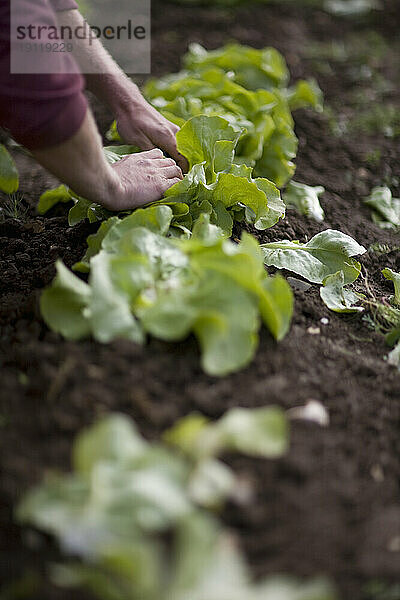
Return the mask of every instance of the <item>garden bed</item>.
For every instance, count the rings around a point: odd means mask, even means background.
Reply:
[[[0,544],[0,582],[16,578],[30,569],[41,570],[56,551],[50,541],[22,530],[13,523],[12,510],[20,495],[48,469],[67,468],[71,442],[78,431],[101,415],[114,410],[132,415],[145,435],[154,440],[179,417],[197,410],[214,419],[233,406],[256,407],[275,403],[286,409],[313,399],[321,402],[330,412],[329,428],[293,420],[290,453],[276,461],[227,457],[237,471],[254,481],[255,497],[247,509],[231,504],[223,513],[224,522],[236,532],[256,576],[285,571],[300,576],[326,574],[334,579],[344,599],[367,600],[366,585],[373,580],[400,584],[400,551],[392,540],[400,534],[400,373],[383,359],[389,352],[382,335],[370,329],[359,315],[340,315],[329,311],[320,298],[317,285],[305,290],[295,289],[295,311],[290,333],[278,345],[264,329],[255,359],[244,371],[219,379],[206,376],[200,368],[198,347],[192,338],[181,344],[167,344],[152,339],[144,348],[122,340],[105,346],[94,342],[71,343],[46,329],[37,307],[41,290],[53,280],[55,259],[60,256],[68,267],[83,256],[86,236],[97,229],[95,225],[83,224],[68,228],[66,206],[56,207],[45,217],[36,217],[35,205],[41,193],[56,183],[25,154],[15,152],[27,213],[22,220],[7,218],[0,226],[0,362],[2,369],[0,416],[0,525],[3,532]],[[365,20],[342,21],[318,10],[291,5],[254,5],[233,12],[221,9],[182,7],[153,1],[153,75],[176,71],[189,42],[199,42],[211,50],[233,39],[257,47],[274,46],[284,54],[293,78],[316,76],[323,91],[326,103],[352,122],[357,112],[351,105],[355,87],[368,94],[375,82],[349,77],[350,55],[345,63],[329,61],[329,69],[317,65],[306,50],[314,43],[362,38],[372,29],[389,45],[376,71],[399,88],[398,48],[399,6],[395,0]],[[373,186],[388,182],[395,196],[399,196],[400,168],[399,139],[378,131],[349,130],[342,136],[333,135],[328,117],[301,109],[295,113],[296,133],[300,140],[295,180],[327,189],[321,201],[326,220],[319,224],[291,210],[282,222],[256,236],[262,242],[285,239],[305,241],[327,227],[349,234],[367,249],[377,242],[393,247],[400,245],[398,234],[375,226],[363,201]],[[392,286],[380,273],[385,266],[400,272],[400,253],[395,249],[384,254],[369,251],[361,257],[364,276],[376,297],[390,296]],[[34,596],[43,600],[86,597],[45,586]],[[110,116],[97,107],[96,112],[103,132],[110,123]],[[389,98],[400,111],[398,91]]]

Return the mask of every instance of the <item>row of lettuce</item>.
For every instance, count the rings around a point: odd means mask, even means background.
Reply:
[[[321,285],[321,298],[331,310],[348,313],[364,311],[359,302],[365,299],[348,287],[360,275],[361,267],[354,257],[366,251],[355,240],[339,231],[325,230],[304,244],[286,240],[259,245],[253,237],[244,232],[239,244],[230,241],[235,223],[249,224],[259,231],[271,227],[284,217],[287,206],[292,206],[320,223],[325,217],[318,198],[325,189],[289,181],[293,173],[297,144],[291,111],[306,105],[322,111],[322,95],[315,81],[300,81],[288,88],[289,74],[284,58],[273,47],[260,50],[234,44],[209,52],[195,43],[184,58],[184,70],[147,83],[143,92],[158,110],[181,127],[177,135],[178,150],[189,160],[190,170],[183,180],[172,187],[160,202],[134,212],[113,215],[99,205],[78,197],[64,186],[47,192],[40,198],[38,209],[42,215],[58,202],[74,202],[68,217],[71,226],[86,218],[101,222],[98,232],[88,237],[88,251],[72,269],[89,274],[88,284],[58,262],[56,279],[42,297],[42,314],[48,325],[69,339],[80,339],[90,335],[102,343],[120,337],[143,343],[147,333],[165,341],[181,341],[192,331],[201,345],[203,368],[212,375],[223,375],[247,365],[256,351],[259,326],[262,321],[277,340],[282,339],[289,329],[293,308],[293,297],[289,285],[279,274],[271,277],[265,272],[265,265],[294,272],[311,282]],[[400,223],[400,200],[392,197],[389,188],[375,188],[366,202],[372,210],[373,219],[382,227],[398,227]],[[1,187],[9,193],[18,188],[18,174],[6,150],[0,147]],[[119,144],[104,148],[105,156],[112,163],[139,149]],[[121,142],[114,123],[107,135],[115,142]],[[286,185],[282,200],[279,189]]]
[[[279,274],[272,277],[266,273],[265,264],[281,267],[279,257],[300,250],[300,245],[280,249],[279,243],[261,246],[246,232],[238,244],[229,240],[235,222],[245,222],[260,230],[271,227],[284,217],[286,208],[278,190],[293,176],[297,145],[291,109],[308,105],[321,110],[321,93],[316,83],[302,81],[288,89],[289,73],[283,57],[273,48],[259,50],[237,45],[229,45],[219,50],[209,52],[194,44],[184,59],[184,69],[179,73],[148,82],[144,90],[146,97],[168,118],[181,127],[177,135],[178,150],[188,159],[190,170],[183,180],[171,188],[160,202],[126,215],[111,216],[100,206],[77,197],[63,186],[42,195],[38,210],[43,213],[60,201],[75,201],[68,218],[71,226],[84,218],[103,221],[97,233],[88,238],[88,250],[82,260],[74,266],[74,271],[89,272],[88,284],[75,276],[61,263],[57,263],[57,276],[52,286],[43,293],[41,305],[43,316],[49,326],[69,339],[80,339],[89,335],[102,342],[122,337],[141,343],[147,333],[166,341],[181,341],[192,331],[201,345],[203,369],[211,375],[224,375],[248,364],[256,350],[260,320],[278,341],[287,333],[293,310],[293,297],[289,285]],[[324,190],[292,183],[287,192],[288,200],[295,204],[305,197],[310,214],[320,221],[324,216],[317,197]],[[363,249],[350,240],[344,250],[342,233],[328,232],[320,236],[340,254],[334,268],[326,268],[324,274],[329,275],[347,266],[343,262]],[[136,149],[121,145],[104,148],[108,160],[112,163]],[[354,274],[346,273],[346,282],[353,281],[360,268],[356,264]],[[118,141],[119,137],[114,124],[109,133],[111,139]],[[301,250],[312,257],[312,241]],[[322,273],[309,276],[322,283]],[[338,241],[329,241],[329,236],[339,237]]]

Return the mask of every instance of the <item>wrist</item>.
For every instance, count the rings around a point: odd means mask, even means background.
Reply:
[[[145,101],[139,89],[125,74],[122,73],[117,75],[104,75],[104,80],[102,84],[102,93],[103,99],[109,107],[117,120],[120,115],[125,115],[145,104]]]
[[[93,201],[98,203],[110,210],[112,210],[118,200],[123,194],[123,186],[117,172],[109,165],[108,165],[102,181],[96,192],[96,197]]]

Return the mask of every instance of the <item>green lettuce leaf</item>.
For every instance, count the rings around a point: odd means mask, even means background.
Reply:
[[[197,459],[204,457],[214,457],[227,452],[238,452],[245,455],[272,458],[281,456],[287,451],[289,438],[288,422],[283,410],[278,407],[271,406],[255,409],[235,408],[231,409],[221,418],[216,422],[210,422],[201,415],[193,414],[183,418],[176,422],[173,427],[164,433],[163,438],[167,443],[177,447],[190,457]]]
[[[389,268],[386,268],[382,270],[382,274],[383,274],[385,278],[393,282],[394,286],[394,292],[395,290],[394,299],[396,304],[400,306],[400,273],[398,273],[394,271]]]
[[[76,471],[82,474],[89,474],[95,467],[97,461],[115,461],[127,464],[143,455],[147,448],[147,444],[138,431],[135,424],[127,416],[120,414],[114,414],[105,419],[101,420],[94,425],[80,433],[73,447],[73,464]]]
[[[72,200],[74,201],[74,205],[70,210],[68,216],[68,222],[70,226],[73,226],[87,218],[90,223],[107,219],[112,216],[112,213],[100,205],[101,204],[94,203],[81,197],[78,197],[72,194]]]
[[[106,343],[118,338],[125,338],[141,344],[144,340],[142,328],[132,313],[131,308],[131,299],[132,287],[138,293],[141,265],[136,269],[130,264],[128,285],[124,287],[119,284],[118,260],[108,254],[101,252],[92,259],[90,265],[90,277],[89,282],[92,293],[87,310],[87,314],[93,336],[102,343]],[[130,282],[133,286],[129,287]]]
[[[325,192],[325,189],[321,186],[312,187],[292,180],[286,187],[283,199],[287,206],[293,206],[302,214],[314,219],[318,222],[322,222],[324,219],[324,212],[319,201],[319,196]]]
[[[84,255],[81,260],[73,265],[72,269],[77,272],[88,273],[90,269],[90,259],[96,255],[100,251],[104,238],[110,229],[119,222],[118,217],[112,217],[102,222],[97,232],[88,236],[86,241],[88,247]]]
[[[390,189],[386,186],[378,186],[373,189],[369,197],[364,200],[364,203],[372,209],[372,219],[382,228],[392,228],[400,226],[400,199],[396,198],[393,198]]]
[[[68,188],[64,185],[60,185],[60,186],[52,190],[48,190],[41,195],[37,206],[37,210],[40,215],[42,215],[49,211],[52,207],[59,203],[67,203],[72,200],[72,196]]]
[[[308,242],[304,244],[297,241],[282,240],[261,245],[264,255],[264,260],[266,265],[288,270],[298,274],[310,281],[316,283],[323,283],[325,278],[342,270],[344,277],[344,283],[351,283],[357,278],[361,270],[360,263],[351,257],[365,253],[366,249],[349,236],[339,231],[328,229],[316,235]]]
[[[90,286],[89,286],[76,276],[72,274],[69,270],[61,261],[57,261],[56,266],[57,274],[51,286],[43,291],[40,302],[41,313],[46,323],[52,330],[62,334],[65,338],[73,340],[79,339],[90,335],[90,326],[85,315],[85,311],[90,301],[92,293]]]
[[[309,80],[301,80],[296,83],[294,87],[288,89],[286,95],[289,106],[292,111],[301,108],[311,107],[318,112],[323,112],[323,94],[318,84],[314,78]]]
[[[234,155],[234,150],[241,133],[241,131],[231,126],[226,120],[219,117],[209,117],[202,115],[188,120],[178,132],[176,136],[178,149],[189,161],[190,168],[197,164],[201,164],[205,163],[205,171],[208,182],[214,181],[217,172],[229,169],[232,164]]]
[[[13,159],[3,144],[0,144],[0,190],[8,194],[11,194],[17,191],[19,186],[19,177],[17,168]]]
[[[289,72],[283,56],[274,48],[266,48],[259,50],[246,46],[237,44],[229,44],[220,49],[207,52],[200,44],[190,44],[188,53],[184,57],[184,66],[191,71],[203,69],[211,66],[220,68],[227,72],[233,72],[235,82],[249,90],[254,90],[262,88],[267,90],[285,86],[289,79]]]
[[[361,312],[365,311],[363,306],[353,306],[360,301],[360,296],[350,290],[345,288],[344,283],[344,276],[343,271],[338,271],[338,272],[325,278],[324,282],[324,286],[320,288],[320,295],[323,301],[330,310],[340,313],[352,313]]]

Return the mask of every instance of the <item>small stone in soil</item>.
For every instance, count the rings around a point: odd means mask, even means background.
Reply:
[[[308,333],[311,335],[319,335],[320,333],[320,328],[318,327],[314,327],[310,326],[307,330],[307,334]]]

